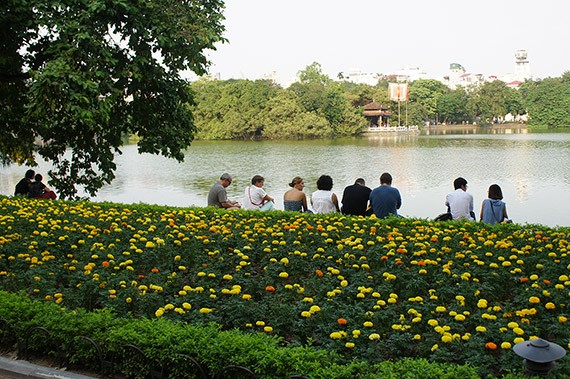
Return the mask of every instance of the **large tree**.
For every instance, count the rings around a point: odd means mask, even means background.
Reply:
[[[141,1],[119,0],[4,0],[0,6],[0,117],[3,131],[0,137],[0,156],[5,163],[13,162],[34,166],[36,153],[53,164],[54,169],[49,172],[50,182],[65,199],[76,196],[78,186],[82,186],[88,194],[93,195],[106,183],[114,179],[114,157],[121,145],[121,136],[127,133],[137,134],[139,151],[183,159],[183,150],[191,144],[195,130],[189,106],[193,101],[187,82],[179,74],[186,69],[204,75],[209,62],[204,54],[204,49],[213,49],[216,42],[223,41],[223,0],[155,0]]]

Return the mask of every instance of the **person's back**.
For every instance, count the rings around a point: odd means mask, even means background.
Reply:
[[[470,220],[474,220],[473,205],[473,198],[471,194],[467,193],[467,181],[459,176],[454,182],[455,191],[447,195],[445,204],[447,205],[454,221],[463,218]]]
[[[391,215],[398,215],[397,211],[400,207],[402,203],[400,193],[398,189],[391,186],[392,178],[390,174],[384,172],[380,179],[381,185],[370,192],[370,202],[374,215],[379,218],[385,218]]]
[[[15,187],[15,190],[14,195],[17,196],[28,196],[31,188],[32,181],[34,178],[35,172],[32,170],[27,170],[25,177],[20,180]]]
[[[488,194],[488,198],[484,200],[482,204],[480,216],[482,221],[492,225],[497,223],[501,223],[508,218],[506,207],[506,203],[502,201],[503,197],[502,191],[499,185],[493,184],[489,187]]]
[[[502,200],[496,199],[484,199],[482,207],[482,217],[481,221],[491,225],[503,222],[505,213],[506,205]]]
[[[331,213],[339,211],[337,195],[332,192],[333,182],[331,177],[327,175],[322,175],[317,182],[317,186],[318,190],[313,193],[311,197],[311,203],[314,213]]]
[[[46,185],[41,182],[33,182],[30,187],[29,194],[28,192],[28,197],[33,198],[40,198],[44,194],[45,186]]]
[[[366,210],[368,205],[370,194],[372,190],[365,185],[365,180],[360,178],[356,180],[355,184],[346,187],[343,192],[341,212],[348,215],[366,215]]]

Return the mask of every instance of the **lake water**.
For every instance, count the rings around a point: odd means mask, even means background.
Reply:
[[[276,199],[276,208],[283,209],[282,197],[293,177],[299,175],[308,183],[304,191],[309,194],[316,190],[316,180],[322,173],[334,177],[334,191],[341,198],[344,187],[353,183],[356,178],[363,177],[371,188],[378,186],[380,173],[389,172],[393,177],[393,186],[400,190],[403,202],[400,213],[408,217],[431,218],[445,211],[444,203],[446,194],[453,191],[453,180],[460,175],[467,179],[469,191],[475,198],[475,212],[479,216],[481,202],[486,198],[489,185],[495,183],[502,187],[509,217],[519,223],[538,223],[553,226],[570,226],[570,205],[567,198],[570,187],[570,133],[531,133],[523,128],[500,128],[496,129],[467,127],[453,130],[428,129],[418,134],[373,135],[350,139],[298,141],[195,141],[187,152],[183,163],[161,157],[147,154],[139,155],[134,145],[124,146],[122,155],[117,156],[117,177],[112,184],[104,187],[93,200],[126,203],[147,203],[177,206],[205,206],[208,190],[224,171],[234,175],[234,183],[227,189],[231,200],[240,200],[253,175],[260,174],[265,177],[265,190]],[[0,193],[10,195],[17,181],[24,175],[26,167],[10,166],[1,168]],[[42,162],[36,171],[46,175],[50,165]]]

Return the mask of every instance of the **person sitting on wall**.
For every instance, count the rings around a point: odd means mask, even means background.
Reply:
[[[35,175],[35,181],[31,183],[29,194],[28,192],[28,197],[32,198],[36,198],[51,199],[56,200],[57,196],[54,191],[49,188],[42,182],[43,178],[39,173]]]
[[[287,184],[292,188],[284,193],[283,199],[284,201],[284,211],[290,211],[309,212],[307,205],[307,199],[306,195],[303,191],[305,184],[304,180],[301,177],[297,176],[292,179],[291,183]]]
[[[230,201],[227,197],[226,189],[232,182],[232,176],[225,172],[220,178],[220,180],[213,185],[210,190],[208,196],[208,206],[212,206],[222,208],[229,210],[233,210],[242,208],[239,202]]]
[[[15,187],[15,191],[14,195],[17,196],[28,196],[33,179],[34,181],[35,171],[31,169],[30,169],[25,172],[25,177],[20,180]]]
[[[343,193],[341,211],[343,214],[350,215],[360,215],[364,216],[367,215],[367,210],[371,189],[365,185],[365,180],[362,178],[358,178],[353,185],[348,186],[344,189]]]
[[[397,210],[401,207],[402,202],[400,193],[398,189],[391,186],[392,182],[392,176],[388,173],[383,173],[380,177],[380,186],[374,189],[370,194],[370,202],[374,214],[379,218],[385,218],[391,215],[394,215],[398,216]]]
[[[462,218],[473,221],[475,218],[473,203],[473,196],[467,192],[467,182],[463,177],[458,177],[454,182],[455,191],[447,195],[445,204],[448,208],[453,220],[457,220]]]
[[[260,211],[270,210],[274,209],[274,199],[270,196],[263,190],[264,182],[264,178],[260,175],[256,175],[252,178],[250,186],[246,187],[244,195],[243,206],[243,210],[262,210]]]

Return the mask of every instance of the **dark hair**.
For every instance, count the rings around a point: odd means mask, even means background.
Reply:
[[[39,174],[36,174],[34,179],[35,179],[36,182],[41,182],[43,179],[42,175],[38,173]]]
[[[232,177],[231,175],[227,173],[223,173],[220,178],[220,180],[227,180],[232,181]]]
[[[287,184],[291,187],[295,187],[298,184],[303,182],[303,179],[301,177],[297,176],[292,179],[291,183]]]
[[[489,198],[491,199],[498,200],[502,200],[503,198],[502,190],[501,190],[500,186],[496,184],[492,184],[489,188],[488,193]]]
[[[467,185],[467,181],[463,178],[461,177],[459,177],[454,180],[454,188],[455,190],[460,189],[462,186],[466,186]]]
[[[320,190],[331,190],[333,186],[333,181],[331,176],[327,175],[321,175],[317,181],[317,189]]]
[[[386,184],[390,185],[392,182],[392,176],[388,173],[383,173],[380,177],[380,183],[382,184]]]
[[[31,169],[30,169],[26,171],[25,176],[25,177],[29,179],[33,179],[35,174],[35,171]]]
[[[256,175],[252,178],[251,183],[253,185],[254,185],[259,182],[263,182],[264,180],[264,178],[260,175]]]
[[[357,180],[356,178],[355,184],[365,185],[365,180],[362,178],[358,178]]]

